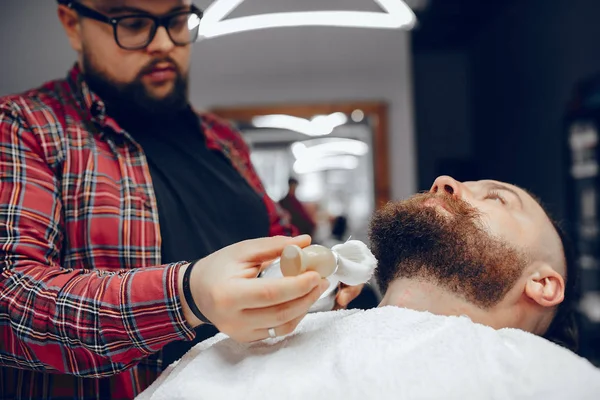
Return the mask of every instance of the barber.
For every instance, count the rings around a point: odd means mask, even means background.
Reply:
[[[190,348],[197,333],[194,328],[212,326],[239,341],[254,341],[291,332],[327,286],[314,272],[279,280],[255,279],[261,266],[276,257],[288,243],[307,247],[310,237],[289,238],[296,232],[266,193],[251,164],[249,152],[238,132],[214,116],[195,113],[188,101],[188,77],[192,43],[196,40],[202,12],[186,0],[82,0],[59,3],[58,16],[79,59],[65,80],[54,81],[29,92],[0,99],[0,345],[0,390],[2,398],[131,399],[151,384],[162,370],[163,349],[185,340],[187,347],[166,352],[173,358]],[[344,307],[358,292],[349,288],[338,297]]]

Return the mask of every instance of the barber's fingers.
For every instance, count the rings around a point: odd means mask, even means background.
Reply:
[[[247,309],[242,312],[242,320],[248,319],[255,322],[259,327],[268,328],[277,327],[286,324],[307,313],[310,308],[329,287],[329,282],[323,279],[322,282],[305,295],[301,297],[291,301],[277,305],[258,309]]]
[[[295,237],[275,236],[276,237],[263,238],[248,240],[235,245],[240,249],[236,249],[239,256],[239,261],[248,263],[249,268],[266,261],[274,259],[280,256],[284,248],[289,245],[296,245],[302,248],[310,245],[312,239],[308,234]]]
[[[273,328],[276,337],[284,336],[288,335],[292,333],[307,314],[306,313],[288,322]],[[258,329],[252,332],[252,337],[251,341],[255,342],[270,338],[269,329]]]
[[[254,278],[258,277],[260,273],[264,271],[267,267],[275,261],[275,259],[270,259],[254,266],[244,271],[243,272],[240,276],[244,278]]]
[[[336,297],[336,305],[333,309],[345,309],[349,304],[351,302],[361,293],[364,287],[364,284],[353,286],[348,286],[342,284],[338,293]]]
[[[230,292],[232,303],[242,305],[242,309],[254,309],[274,306],[292,301],[300,298],[308,294],[319,285],[322,279],[317,272],[311,271],[294,277],[250,279],[242,279],[232,282],[232,286]]]

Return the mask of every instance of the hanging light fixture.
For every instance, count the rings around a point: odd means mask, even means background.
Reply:
[[[200,25],[200,38],[211,38],[219,36],[247,31],[279,27],[314,26],[354,27],[363,28],[388,29],[412,29],[416,22],[416,16],[410,7],[402,0],[372,0],[381,6],[384,12],[349,11],[319,11],[272,13],[225,19],[228,15],[240,5],[244,0],[215,0],[207,9]]]
[[[308,136],[323,136],[331,134],[336,127],[343,125],[348,121],[347,117],[344,113],[338,112],[328,115],[322,115],[316,116],[310,120],[293,116],[280,114],[260,116],[254,117],[252,121],[253,125],[260,128],[271,128],[292,130]]]

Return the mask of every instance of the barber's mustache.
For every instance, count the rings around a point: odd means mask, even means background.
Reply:
[[[180,70],[177,64],[172,58],[168,57],[162,57],[164,58],[155,59],[151,61],[142,68],[138,74],[138,78],[152,72],[156,67],[157,65],[162,64],[169,64],[170,67],[173,68],[178,75],[180,74]]]

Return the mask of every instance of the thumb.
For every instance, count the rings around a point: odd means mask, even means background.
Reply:
[[[352,286],[343,285],[340,290],[338,294],[336,299],[338,304],[344,308],[348,306],[350,302],[352,302],[362,291],[364,285],[360,285]]]
[[[241,247],[239,253],[241,262],[245,262],[253,265],[260,264],[267,262],[281,256],[281,254],[284,248],[289,245],[296,245],[303,248],[311,244],[311,238],[308,234],[295,237],[291,237],[279,236],[266,238],[262,238],[245,241],[240,243]]]

